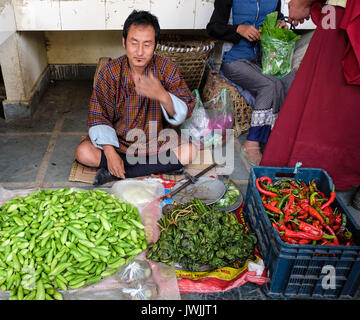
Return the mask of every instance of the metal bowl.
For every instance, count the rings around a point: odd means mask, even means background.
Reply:
[[[173,196],[173,200],[181,204],[184,204],[196,198],[200,199],[204,204],[209,205],[215,203],[225,195],[226,188],[223,182],[215,178],[207,177],[201,177],[193,184],[191,184]],[[174,191],[184,183],[187,180],[178,182],[174,187],[173,190]]]
[[[243,196],[240,190],[235,186],[236,188],[239,192],[239,194],[237,198],[234,203],[228,206],[223,206],[219,207],[215,206],[213,208],[217,210],[222,211],[231,212],[237,210],[242,204],[244,200]],[[227,191],[228,191],[226,187],[226,190],[225,195]]]

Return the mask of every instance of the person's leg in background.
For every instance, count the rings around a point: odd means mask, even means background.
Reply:
[[[229,63],[223,63],[221,69],[225,77],[239,86],[248,91],[254,96],[255,100],[250,127],[246,140],[242,147],[241,151],[243,155],[247,160],[250,165],[259,165],[262,156],[260,144],[262,143],[266,144],[272,128],[275,122],[277,114],[285,97],[284,85],[281,80],[270,76],[264,76],[259,66],[244,59],[242,59]]]

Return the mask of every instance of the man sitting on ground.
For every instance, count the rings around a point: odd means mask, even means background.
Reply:
[[[182,141],[181,137],[176,139],[159,139],[158,134],[168,125],[179,126],[190,116],[195,104],[195,99],[179,72],[178,67],[172,62],[165,58],[157,56],[154,52],[159,39],[160,27],[157,18],[147,11],[138,11],[134,10],[125,22],[123,33],[123,45],[127,54],[110,61],[100,70],[91,98],[88,120],[89,137],[80,143],[76,151],[76,160],[86,166],[100,168],[94,181],[95,186],[117,178],[122,179],[148,175],[154,173],[163,173],[181,170],[183,166],[190,163],[195,159],[197,150],[191,143]],[[169,164],[159,160],[159,154],[165,154]],[[137,163],[129,160],[129,154],[137,157]],[[136,130],[143,132],[143,136]]]

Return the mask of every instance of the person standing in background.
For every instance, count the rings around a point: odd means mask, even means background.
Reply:
[[[286,99],[265,149],[260,165],[267,166],[280,166],[293,167],[298,162],[302,162],[304,167],[314,167],[321,168],[328,172],[334,183],[336,190],[350,190],[353,186],[360,186],[360,132],[359,128],[360,100],[360,62],[357,57],[360,57],[360,0],[333,0],[325,1],[303,0],[291,0],[289,4],[289,17],[296,25],[311,17],[317,27]],[[358,189],[353,200],[353,207],[360,209],[360,189]]]
[[[233,43],[231,50],[223,54],[221,69],[225,77],[240,87],[250,92],[255,97],[255,103],[252,114],[251,125],[247,136],[247,140],[241,148],[241,153],[250,165],[259,165],[262,156],[260,143],[266,143],[276,120],[278,113],[295,75],[294,71],[281,79],[275,77],[262,74],[260,42],[261,33],[258,28],[262,26],[267,15],[275,11],[279,12],[278,19],[282,17],[280,11],[281,1],[275,0],[215,0],[213,13],[207,26],[208,34],[217,39]],[[287,28],[286,23],[282,19],[278,27]],[[232,13],[233,22],[229,24],[229,19]]]

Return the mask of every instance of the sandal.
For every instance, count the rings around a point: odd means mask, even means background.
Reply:
[[[241,154],[246,160],[250,166],[257,166],[260,164],[262,156],[250,159],[247,153],[248,150],[259,150],[261,149],[260,146],[256,147],[247,147],[241,146],[240,150]]]

